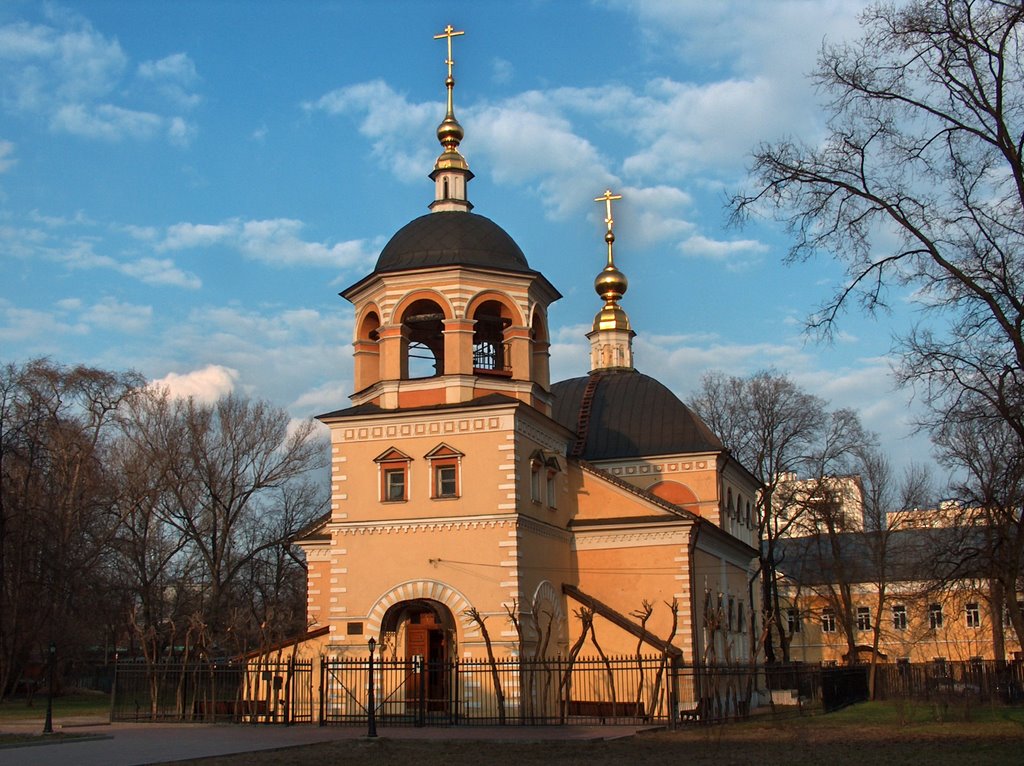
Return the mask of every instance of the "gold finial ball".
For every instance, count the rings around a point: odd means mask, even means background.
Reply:
[[[613,265],[609,265],[595,278],[594,287],[597,294],[607,301],[615,301],[621,298],[625,293],[628,287],[628,281],[625,275],[615,267]]]
[[[464,136],[464,130],[454,116],[448,115],[440,124],[437,130],[437,136],[439,141],[443,147],[450,151],[458,147]]]

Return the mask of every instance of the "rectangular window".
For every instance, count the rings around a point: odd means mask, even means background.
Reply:
[[[406,472],[405,468],[388,468],[384,470],[385,496],[385,501],[402,501],[406,500]]]
[[[541,503],[541,477],[540,464],[535,461],[531,463],[531,500],[536,503]]]
[[[435,465],[435,497],[442,498],[453,498],[458,496],[457,467],[455,464]]]
[[[936,630],[942,628],[943,624],[943,612],[942,605],[938,603],[933,603],[929,605],[929,625],[931,630]]]
[[[857,607],[856,612],[856,627],[858,631],[866,631],[871,629],[871,613],[869,607]]]
[[[727,629],[731,632],[734,628],[734,621],[735,607],[736,603],[734,598],[730,596],[728,599],[727,624]]]
[[[893,629],[902,631],[907,629],[907,613],[905,605],[894,605],[892,609]]]
[[[548,469],[546,477],[546,492],[547,506],[551,509],[555,509],[557,504],[556,487],[556,473]]]
[[[978,628],[981,626],[980,609],[978,603],[973,602],[966,604],[966,623],[968,628]]]
[[[827,608],[822,611],[821,619],[822,633],[835,633],[837,629],[835,610]]]
[[[746,615],[743,601],[737,601],[737,631],[741,633],[746,633]]]
[[[787,626],[790,634],[795,634],[801,632],[801,618],[799,610],[795,608],[789,608],[787,611]]]

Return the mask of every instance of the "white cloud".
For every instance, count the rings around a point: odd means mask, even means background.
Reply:
[[[165,238],[156,245],[161,252],[222,246],[233,248],[248,258],[276,266],[312,265],[343,269],[371,264],[374,254],[366,240],[352,240],[333,244],[307,241],[301,238],[304,222],[293,219],[244,220],[235,218],[216,224],[197,224],[185,222],[168,227]]]
[[[55,130],[85,137],[116,141],[128,137],[144,140],[150,138],[159,131],[164,122],[163,118],[155,114],[130,110],[108,104],[89,106],[78,103],[59,106],[52,117],[51,126]]]
[[[150,385],[155,388],[167,390],[173,398],[191,398],[204,403],[211,403],[233,392],[239,380],[239,371],[220,365],[211,364],[183,374],[171,372],[161,378],[151,381]]]
[[[512,81],[515,72],[513,63],[503,58],[496,57],[492,59],[492,80],[498,84],[506,84]]]
[[[679,244],[679,249],[684,255],[705,258],[718,261],[732,261],[735,265],[738,261],[742,263],[769,251],[768,245],[755,240],[714,240],[702,235],[694,235]]]
[[[145,257],[134,261],[118,263],[115,268],[122,273],[134,277],[147,284],[173,286],[191,289],[199,289],[202,285],[201,279],[196,275],[178,268],[171,259],[160,259]]]
[[[160,110],[142,109],[126,101],[133,95],[126,81],[129,59],[116,39],[108,38],[95,30],[88,21],[76,14],[52,11],[46,24],[17,21],[0,26],[0,89],[3,106],[18,115],[39,117],[47,122],[51,130],[93,139],[117,141],[127,138],[146,140],[165,132],[174,143],[185,143],[190,135],[183,122],[173,113],[173,109],[192,108],[198,99],[185,89],[196,77],[193,64],[185,54],[176,54],[155,62],[146,62],[139,67],[138,75],[150,88],[140,96],[149,99],[156,90],[163,100]]]
[[[120,302],[113,298],[107,297],[85,310],[81,316],[82,320],[94,327],[109,331],[136,334],[149,330],[153,312],[151,306],[136,305]],[[64,304],[70,306],[70,301]]]
[[[48,311],[18,307],[5,300],[0,298],[0,341],[7,344],[22,343],[31,343],[37,354],[47,354],[57,349],[59,341],[69,336],[81,336],[87,334],[89,329],[83,322],[69,321],[66,315],[67,311],[63,307],[55,311]]]
[[[194,63],[187,54],[179,52],[159,60],[142,62],[138,67],[137,74],[144,87],[152,89],[170,104],[184,110],[194,109],[201,101],[201,96],[190,91],[191,87],[198,83],[199,77]]]
[[[374,155],[387,164],[395,175],[403,181],[421,181],[424,168],[432,166],[431,150],[436,154],[439,150],[437,144],[428,148],[432,130],[444,115],[439,113],[437,102],[414,104],[380,79],[349,86],[331,91],[315,101],[302,103],[307,112],[321,111],[330,115],[363,116],[359,128],[360,133],[372,139]]]
[[[13,156],[15,147],[14,143],[9,141],[0,139],[0,173],[7,172],[17,161]]]

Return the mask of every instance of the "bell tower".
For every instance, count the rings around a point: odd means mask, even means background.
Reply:
[[[449,25],[436,38],[447,42],[446,113],[436,132],[442,150],[429,177],[434,182],[434,199],[429,205],[430,212],[401,228],[382,250],[373,272],[340,294],[355,305],[355,392],[351,398],[356,405],[370,403],[386,409],[461,403],[495,393],[513,397],[551,414],[547,307],[561,296],[541,273],[531,269],[521,249],[502,228],[487,218],[473,213],[467,190],[473,175],[460,149],[465,133],[455,115],[452,40],[465,34]]]

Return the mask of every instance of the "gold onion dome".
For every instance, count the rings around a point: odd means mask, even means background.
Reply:
[[[442,34],[434,35],[435,39],[447,38],[448,54],[445,62],[448,68],[448,72],[445,82],[447,94],[447,108],[445,117],[437,128],[437,137],[444,150],[435,163],[435,170],[456,168],[468,171],[468,164],[460,153],[458,148],[464,136],[464,130],[454,115],[454,101],[453,96],[455,81],[453,75],[452,38],[465,33],[456,30],[449,24]]]
[[[604,238],[607,245],[607,265],[594,280],[595,291],[606,303],[594,318],[593,330],[631,330],[628,317],[623,309],[617,305],[617,301],[622,298],[628,288],[628,281],[625,275],[615,266],[613,256],[613,246],[615,238],[611,213],[611,201],[621,199],[621,195],[612,195],[610,190],[594,201],[605,202],[607,213],[605,221],[608,227]]]

